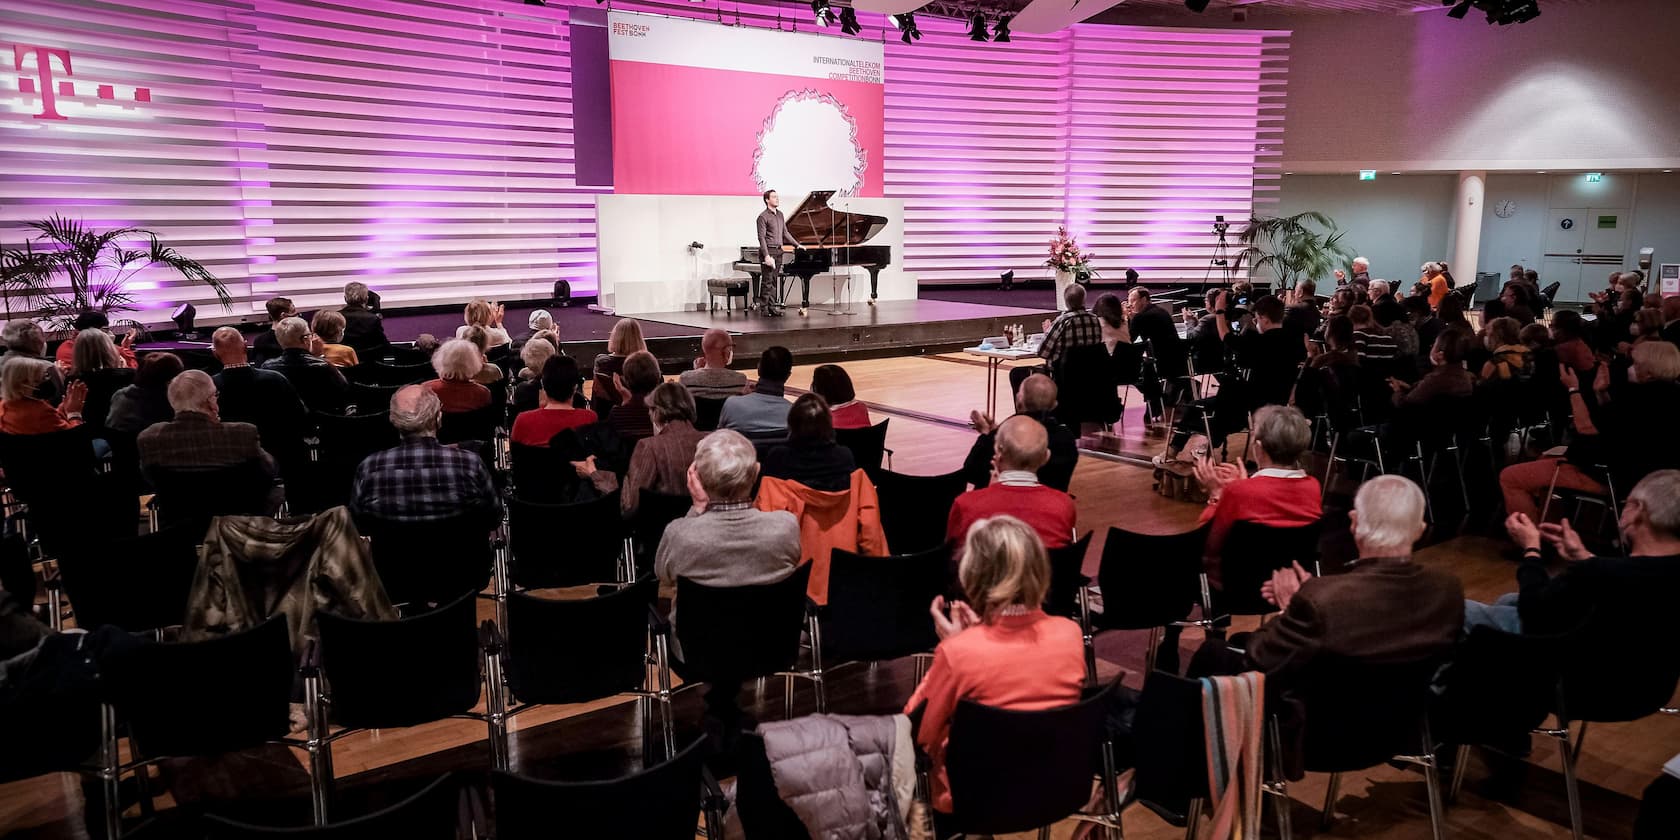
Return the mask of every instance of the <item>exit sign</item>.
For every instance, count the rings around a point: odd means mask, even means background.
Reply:
[[[1586,173],[1586,179],[1588,183],[1600,183],[1603,179],[1603,173],[1595,172]]]
[[[1376,174],[1376,170],[1361,170],[1359,173],[1359,180],[1364,181],[1371,181],[1375,180]]]

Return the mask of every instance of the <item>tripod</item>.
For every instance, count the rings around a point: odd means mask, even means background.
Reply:
[[[1223,285],[1228,287],[1233,283],[1236,267],[1231,263],[1229,246],[1227,238],[1228,223],[1224,222],[1221,216],[1221,221],[1216,222],[1214,226],[1214,232],[1217,236],[1217,241],[1204,276],[1202,289],[1204,293],[1210,283],[1213,271],[1217,268],[1221,271]]]

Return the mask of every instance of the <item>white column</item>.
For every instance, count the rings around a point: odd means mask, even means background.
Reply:
[[[1486,171],[1461,171],[1459,177],[1455,209],[1455,230],[1454,245],[1450,267],[1459,285],[1474,284],[1478,269],[1479,249],[1482,226]]]

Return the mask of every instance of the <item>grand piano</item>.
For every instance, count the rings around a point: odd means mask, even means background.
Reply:
[[[786,229],[802,246],[781,269],[782,283],[773,293],[779,305],[785,301],[791,279],[798,276],[802,285],[801,309],[809,306],[810,281],[816,275],[851,266],[863,267],[870,275],[870,303],[878,297],[878,273],[891,263],[891,246],[864,244],[882,230],[888,222],[887,217],[836,210],[827,203],[836,191],[818,190],[811,193],[787,218]],[[740,260],[732,267],[751,275],[756,289],[764,267],[760,247],[742,246]]]

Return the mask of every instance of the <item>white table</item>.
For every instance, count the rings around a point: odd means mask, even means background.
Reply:
[[[1024,347],[1015,347],[1004,349],[982,349],[977,347],[964,349],[964,354],[988,359],[988,373],[986,379],[986,401],[988,416],[996,417],[997,375],[999,369],[1005,361],[1014,361],[1026,359],[1038,359],[1037,349],[1028,349]]]

